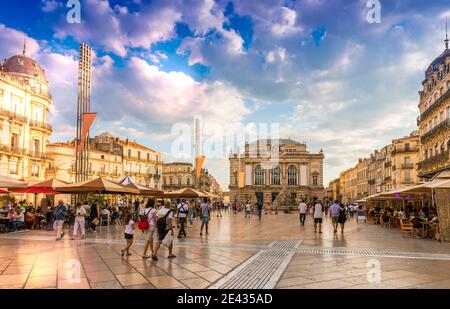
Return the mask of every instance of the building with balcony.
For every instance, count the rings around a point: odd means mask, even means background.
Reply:
[[[449,155],[450,143],[450,50],[448,44],[448,39],[445,42],[445,50],[429,66],[425,72],[425,78],[422,83],[422,90],[419,91],[420,100],[418,105],[420,114],[417,120],[420,137],[420,161],[418,165],[419,172],[419,176],[425,179],[429,179],[441,171],[450,169],[450,157]]]
[[[415,131],[408,136],[393,140],[392,145],[392,149],[390,155],[391,169],[390,174],[392,177],[392,187],[387,190],[400,188],[409,185],[415,184],[419,182],[418,173],[418,169],[420,146],[419,132]]]
[[[306,144],[289,139],[269,140],[259,140],[251,144],[246,143],[244,153],[232,154],[229,159],[230,163],[230,198],[232,202],[237,201],[242,203],[248,200],[255,204],[259,199],[267,208],[275,199],[282,188],[286,187],[293,199],[311,201],[318,199],[322,201],[326,193],[323,184],[323,165],[324,155],[322,151],[318,153],[309,153]]]
[[[222,189],[218,181],[211,175],[207,169],[202,169],[199,177],[197,177],[196,171],[191,163],[181,162],[173,162],[163,164],[163,181],[162,188],[166,191],[171,191],[189,187],[205,191],[215,195],[222,199],[223,196]]]
[[[358,170],[356,166],[340,173],[340,191],[342,195],[342,202],[345,203],[357,200],[358,198]]]
[[[327,192],[327,196],[329,200],[330,201],[341,200],[342,198],[342,196],[340,192],[340,178],[333,179],[335,180],[330,181]]]
[[[162,176],[163,164],[161,154],[147,147],[127,139],[123,140],[108,133],[104,133],[90,139],[89,144],[89,179],[101,177],[117,182],[125,176],[129,176],[138,183],[160,189],[163,186],[161,180]],[[52,143],[47,145],[48,155],[51,160],[49,164],[48,176],[71,182],[75,182],[75,141],[60,143]]]
[[[49,90],[49,84],[46,78],[44,69],[33,59],[27,56],[24,48],[22,54],[13,56],[0,63],[0,175],[7,176],[18,179],[23,179],[29,182],[45,179],[48,160],[46,153],[46,147],[47,141],[52,132],[52,126],[47,123],[47,117],[52,100]]]

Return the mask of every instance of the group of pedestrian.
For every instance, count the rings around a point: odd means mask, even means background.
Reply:
[[[317,201],[309,207],[308,206],[303,199],[298,207],[299,211],[300,226],[305,226],[306,218],[309,210],[313,218],[314,222],[314,232],[322,233],[322,229],[321,231],[323,221],[324,211],[326,216],[329,211],[333,227],[333,232],[337,233],[339,225],[340,226],[341,234],[343,234],[346,221],[347,221],[347,213],[346,208],[341,205],[337,200],[329,207],[324,207],[320,201]]]

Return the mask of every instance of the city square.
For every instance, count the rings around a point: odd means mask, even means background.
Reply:
[[[101,290],[109,289],[186,290],[182,303],[189,303],[189,290],[215,291],[234,290],[269,291],[295,290],[450,289],[450,73],[449,4],[444,0],[427,3],[413,0],[259,1],[233,0],[74,0],[0,1],[7,10],[0,10],[0,290]]]

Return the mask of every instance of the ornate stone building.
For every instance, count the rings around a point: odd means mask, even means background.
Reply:
[[[229,158],[230,164],[230,198],[232,202],[237,200],[242,203],[248,200],[254,203],[258,200],[262,201],[266,207],[271,204],[283,187],[287,187],[293,198],[298,200],[302,199],[309,201],[316,199],[322,200],[325,195],[325,190],[323,184],[323,162],[324,156],[322,151],[316,154],[310,153],[307,149],[306,144],[289,139],[282,139],[278,140],[260,140],[254,143],[245,145],[245,150],[243,154],[234,154]]]
[[[422,83],[423,88],[419,93],[420,98],[419,107],[420,115],[417,120],[420,136],[420,150],[419,177],[430,178],[441,171],[450,169],[450,157],[449,155],[450,145],[450,50],[448,44],[448,39],[445,39],[445,51],[431,63],[425,73],[425,78]]]
[[[163,166],[163,184],[162,186],[164,190],[169,191],[177,190],[183,188],[189,187],[206,191],[219,197],[223,197],[222,188],[216,179],[211,175],[207,169],[202,169],[200,176],[197,180],[196,171],[191,163],[179,162],[174,162],[172,163],[165,163]]]
[[[46,179],[46,168],[48,161],[46,154],[46,146],[47,140],[52,132],[52,126],[47,123],[47,114],[52,103],[52,99],[49,89],[49,84],[46,78],[44,69],[34,60],[26,55],[25,46],[23,53],[12,57],[0,64],[0,175],[7,176],[18,179],[23,179],[30,182]]]
[[[341,200],[342,198],[341,192],[340,189],[340,178],[338,178],[331,181],[330,181],[327,192],[327,196],[329,200],[330,201]]]
[[[108,133],[104,133],[90,139],[89,176],[90,179],[101,177],[114,181],[118,181],[125,176],[130,176],[138,183],[152,187],[161,188],[162,166],[163,164],[161,154],[147,147],[132,141],[127,140],[123,140]],[[75,182],[75,145],[73,141],[62,143],[53,143],[47,145],[49,158],[52,160],[49,165],[48,176],[71,182]]]

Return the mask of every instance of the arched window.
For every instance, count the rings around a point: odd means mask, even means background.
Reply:
[[[191,183],[191,182],[190,178],[187,178],[187,187],[190,187]]]
[[[313,186],[318,186],[318,176],[317,175],[313,175]]]
[[[297,185],[297,169],[294,165],[290,165],[288,168],[288,185],[293,186]]]
[[[272,168],[272,175],[271,184],[274,185],[280,185],[280,167],[278,166],[276,166]]]
[[[255,168],[255,185],[264,185],[264,172],[262,168],[261,169],[261,165],[257,165]]]

